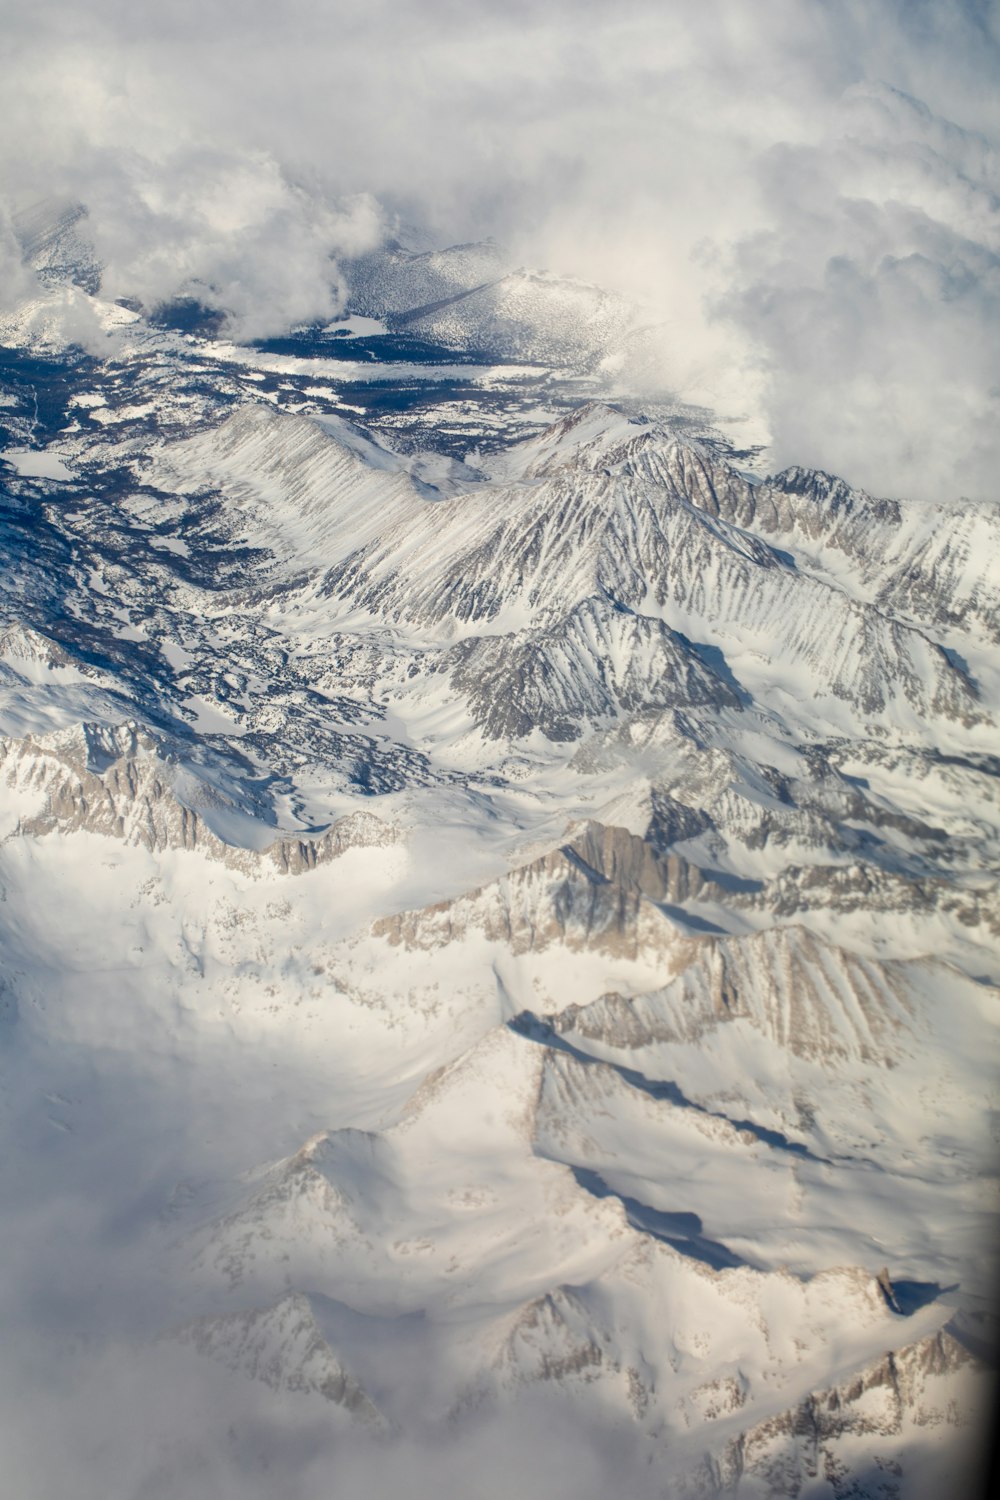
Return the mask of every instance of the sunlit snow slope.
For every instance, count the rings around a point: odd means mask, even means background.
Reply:
[[[0,968],[5,1466],[24,1496],[359,1496],[909,1497],[967,1493],[992,1391],[1000,824],[1000,512],[992,506],[879,499],[801,467],[772,476],[666,394],[631,399],[620,376],[641,342],[641,316],[595,289],[506,266],[494,245],[384,252],[355,266],[352,316],[255,347],[228,344],[194,303],[146,312],[104,302],[81,209],[43,207],[20,227],[39,295],[6,321],[0,350],[4,567],[0,614]],[[67,306],[106,329],[106,354],[84,353],[67,339]]]

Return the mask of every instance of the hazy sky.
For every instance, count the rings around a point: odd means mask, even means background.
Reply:
[[[495,4],[477,0],[267,0],[172,0],[153,6],[118,0],[6,0],[3,171],[8,204],[54,194],[86,201],[111,292],[156,300],[195,280],[210,282],[242,331],[252,334],[330,313],[338,303],[328,255],[350,255],[403,221],[424,226],[441,243],[493,233],[520,260],[617,286],[647,301],[667,327],[665,377],[685,395],[762,415],[773,437],[772,463],[818,463],[882,492],[995,495],[1000,423],[1000,172],[1000,7],[967,0],[633,0],[612,8],[585,0]],[[9,237],[0,245],[8,297],[22,290]]]

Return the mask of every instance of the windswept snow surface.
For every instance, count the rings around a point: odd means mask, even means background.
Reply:
[[[3,325],[1,421],[5,569],[0,603],[0,1104],[3,1110],[2,1443],[11,1492],[33,1497],[380,1496],[903,1497],[969,1493],[992,1387],[1000,912],[1000,518],[995,507],[877,499],[832,476],[795,468],[772,477],[671,396],[633,400],[621,383],[642,317],[597,289],[508,267],[494,245],[384,252],[356,265],[347,320],[243,348],[105,303],[73,218],[34,226],[59,277]],[[105,358],[62,343],[58,308],[83,298],[108,335]]]

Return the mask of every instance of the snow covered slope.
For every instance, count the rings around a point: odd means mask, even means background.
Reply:
[[[976,1454],[992,1359],[1000,859],[1000,525],[995,507],[877,499],[827,475],[794,468],[765,479],[706,424],[664,401],[610,400],[601,363],[633,334],[634,314],[600,291],[510,270],[492,245],[423,252],[389,249],[353,267],[350,317],[250,348],[226,342],[184,308],[145,311],[104,303],[80,209],[48,205],[18,226],[37,294],[7,319],[0,359],[5,568],[0,596],[0,1063],[5,1130],[5,1447],[24,1494],[127,1495],[477,1493],[493,1496],[930,1496]],[[85,354],[68,333],[69,304],[106,340]]]

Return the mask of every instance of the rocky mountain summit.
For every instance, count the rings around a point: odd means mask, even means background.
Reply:
[[[494,244],[431,250],[391,246],[346,268],[350,303],[340,322],[238,345],[196,300],[149,309],[106,302],[81,208],[42,206],[17,225],[37,294],[5,319],[0,350],[0,469],[6,561],[0,593],[0,1057],[11,1143],[5,1173],[15,1351],[60,1361],[53,1424],[70,1445],[81,1421],[151,1493],[166,1495],[181,1423],[192,1481],[311,1496],[311,1465],[350,1464],[374,1494],[410,1463],[436,1484],[541,1425],[583,1497],[607,1493],[601,1465],[612,1454],[619,1493],[644,1497],[921,1497],[973,1460],[990,1386],[1000,913],[1000,515],[994,506],[878,498],[803,466],[773,474],[670,394],[623,386],[626,353],[643,349],[642,314],[598,289],[509,266]],[[57,1317],[39,1312],[40,1285],[60,1285]],[[136,1421],[114,1420],[123,1384]]]

